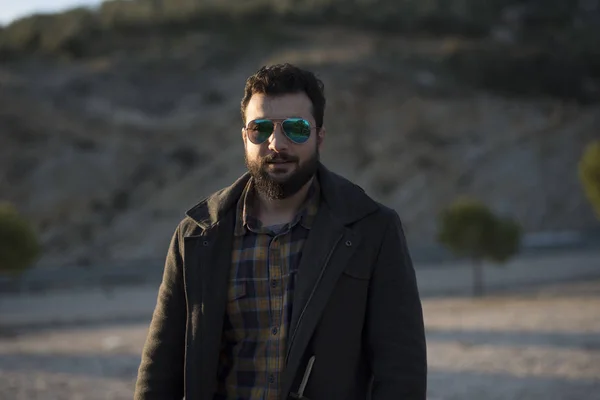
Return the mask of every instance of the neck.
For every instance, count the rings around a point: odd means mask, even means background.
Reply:
[[[314,177],[313,177],[296,193],[288,198],[276,200],[270,199],[259,193],[257,193],[257,207],[259,218],[264,225],[273,225],[286,223],[292,220],[306,198],[308,191],[313,181]]]

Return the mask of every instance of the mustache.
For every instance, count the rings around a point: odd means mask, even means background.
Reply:
[[[262,163],[284,162],[297,162],[298,158],[285,153],[272,153],[262,158]]]

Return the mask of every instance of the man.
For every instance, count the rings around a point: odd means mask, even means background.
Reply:
[[[323,400],[424,400],[426,396],[426,348],[421,304],[414,272],[398,213],[372,200],[358,186],[326,169],[318,159],[325,135],[324,120],[325,101],[322,82],[311,73],[288,64],[264,67],[247,80],[241,108],[244,124],[242,135],[248,172],[229,187],[212,195],[190,210],[173,235],[155,310],[141,360],[135,394],[135,400],[237,400],[275,400],[298,399]]]

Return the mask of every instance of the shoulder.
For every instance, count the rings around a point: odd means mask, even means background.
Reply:
[[[376,201],[378,208],[378,217],[385,221],[386,225],[393,225],[397,224],[401,225],[402,223],[398,211],[386,205]]]
[[[371,209],[373,212],[371,216],[377,218],[397,218],[398,214],[396,210],[380,201],[376,199],[361,186],[348,178],[331,171],[329,171],[331,179],[335,182],[341,193],[342,198],[344,199]]]
[[[179,221],[176,227],[177,232],[180,238],[190,236],[199,235],[203,229],[201,225],[206,220],[210,219],[210,212],[211,204],[219,201],[228,190],[230,190],[230,187],[225,187],[210,194],[199,201],[185,211],[185,215]]]
[[[393,208],[389,205],[375,199],[360,186],[346,178],[331,172],[330,178],[330,182],[334,183],[337,190],[339,201],[331,207],[333,213],[335,214],[350,227],[360,234],[366,242],[371,244],[375,248],[379,248],[386,239],[396,242],[404,240],[404,233],[403,226],[398,211]]]
[[[226,216],[231,209],[236,205],[250,179],[250,174],[246,173],[241,176],[231,185],[221,189],[213,193],[188,210],[186,214],[187,219],[182,220],[182,228],[192,229],[194,223],[204,228],[213,226]]]
[[[188,216],[186,216],[181,219],[177,225],[177,231],[180,238],[190,236],[194,236],[200,234],[201,228],[196,221]]]

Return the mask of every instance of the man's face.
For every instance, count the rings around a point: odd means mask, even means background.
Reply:
[[[261,144],[255,144],[250,141],[245,130],[242,130],[245,149],[245,159],[247,168],[255,180],[257,190],[271,199],[282,199],[294,195],[314,176],[318,167],[319,159],[319,152],[324,133],[322,128],[318,133],[315,128],[316,124],[312,112],[312,104],[306,93],[295,93],[277,96],[272,96],[261,94],[254,94],[249,101],[245,113],[246,123],[258,119],[267,119],[282,120],[286,118],[303,118],[310,122],[312,128],[309,139],[305,142],[300,144],[295,143],[288,138],[283,131],[280,123],[275,124],[275,129],[269,138]]]

